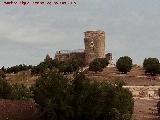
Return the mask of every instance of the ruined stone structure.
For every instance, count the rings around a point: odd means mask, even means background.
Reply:
[[[79,50],[81,49],[77,50],[71,50],[73,51],[69,50],[71,51],[65,50],[61,51],[57,51],[55,55],[55,59],[59,61],[63,61],[70,60],[78,59],[84,61],[85,57],[85,55],[84,50]]]
[[[107,60],[108,60],[111,65],[112,63],[112,53],[107,53],[105,56]]]
[[[85,63],[88,64],[96,58],[105,58],[105,32],[103,31],[89,31],[85,32],[84,45],[85,43]]]
[[[103,31],[87,31],[84,33],[85,37],[84,35],[84,40],[85,50],[81,50],[67,51],[57,51],[55,55],[55,59],[60,60],[58,61],[63,61],[76,59],[80,59],[84,61],[86,65],[87,64],[88,64],[94,60],[94,59],[99,58],[107,58],[109,61],[109,63],[112,63],[112,54],[110,53],[105,55],[105,32]]]
[[[124,88],[127,88],[132,92],[133,96],[133,97],[148,98],[159,98],[158,91],[160,88],[160,86],[124,86]]]

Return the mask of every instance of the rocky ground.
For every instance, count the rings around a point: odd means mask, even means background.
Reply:
[[[98,81],[108,81],[112,83],[114,83],[115,80],[123,80],[126,84],[128,86],[160,86],[160,76],[156,76],[152,77],[147,75],[145,75],[145,73],[142,67],[138,66],[134,66],[130,72],[126,74],[122,74],[115,68],[117,67],[111,67],[103,68],[105,69],[101,72],[97,72],[97,73],[89,71],[86,74],[89,78],[94,79]]]
[[[147,98],[145,99],[135,98],[135,103],[134,101],[135,106],[134,107],[134,111],[133,120],[159,120],[160,118],[158,118],[157,113],[157,109],[156,107],[158,100],[154,99],[147,99]]]

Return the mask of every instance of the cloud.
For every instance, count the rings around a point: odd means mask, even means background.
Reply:
[[[135,63],[141,64],[144,58],[150,56],[156,57],[160,58],[159,52],[160,48],[159,42],[160,36],[159,32],[160,30],[160,7],[159,9],[160,1],[158,0],[133,0],[93,0],[80,0],[82,1],[77,1],[77,5],[59,6],[0,6],[0,17],[1,15],[0,24],[0,51],[1,59],[0,64],[7,66],[23,63],[31,64],[35,64],[42,60],[46,53],[50,53],[53,58],[56,50],[69,49],[78,49],[84,48],[83,42],[84,36],[84,32],[88,30],[98,29],[106,31],[106,52],[112,52],[114,60],[115,61],[121,56],[127,55],[132,57]]]

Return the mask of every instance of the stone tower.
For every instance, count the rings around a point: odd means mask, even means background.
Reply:
[[[85,35],[84,41],[85,47],[85,63],[88,64],[92,61],[97,58],[105,58],[105,32],[103,31],[88,31],[84,33]]]

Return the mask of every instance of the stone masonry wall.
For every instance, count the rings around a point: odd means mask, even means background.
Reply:
[[[132,93],[134,97],[139,97],[144,98],[148,97],[146,98],[159,98],[158,94],[158,90],[160,87],[160,86],[124,86],[124,88],[128,88]]]
[[[88,64],[96,58],[105,58],[105,32],[103,31],[88,31],[86,32],[85,33],[84,43],[85,45],[85,60],[86,64]]]

